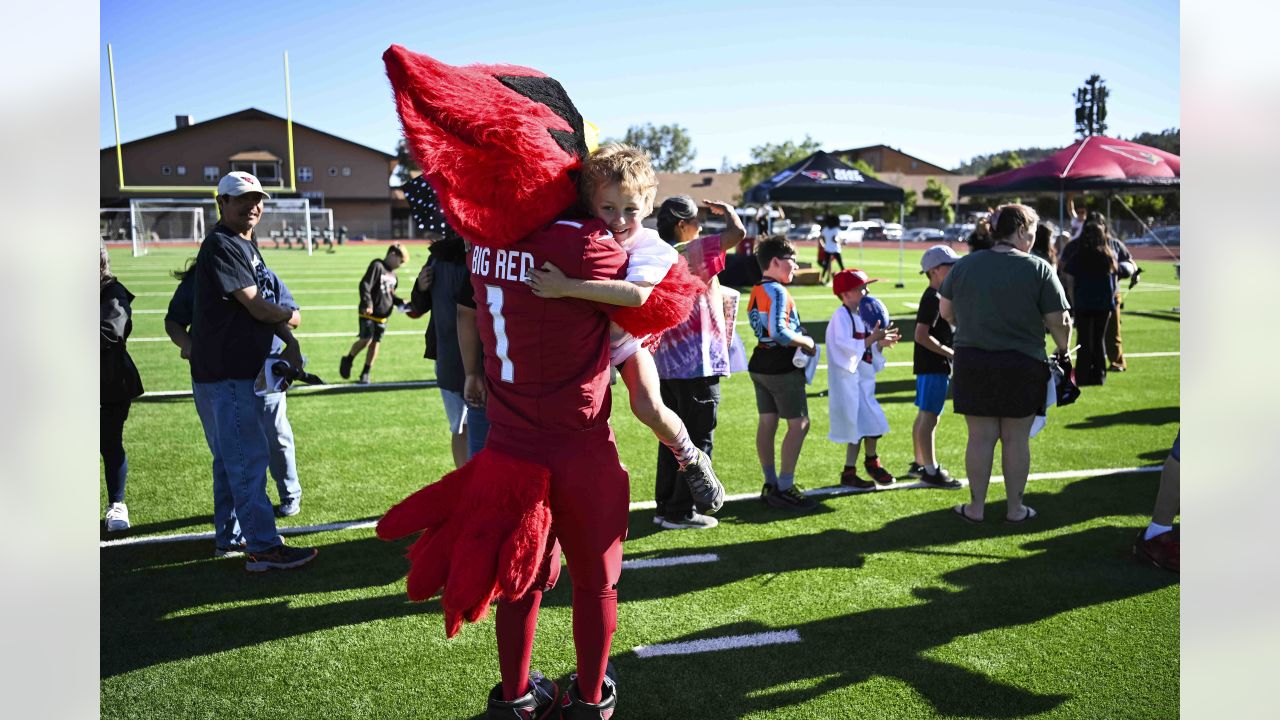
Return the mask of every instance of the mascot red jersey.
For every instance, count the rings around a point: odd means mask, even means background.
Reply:
[[[441,593],[447,636],[455,636],[464,620],[477,621],[497,599],[496,631],[502,680],[489,695],[489,718],[611,717],[617,702],[616,680],[607,659],[617,615],[617,586],[628,515],[629,488],[609,424],[608,326],[610,318],[636,337],[657,334],[685,319],[701,287],[681,258],[640,308],[621,309],[582,300],[538,298],[522,280],[527,270],[550,262],[577,280],[616,280],[624,277],[628,258],[603,223],[576,210],[577,171],[588,152],[582,118],[558,82],[533,69],[505,65],[454,67],[394,45],[383,55],[408,147],[425,174],[416,186],[435,196],[446,224],[473,245],[469,259],[482,344],[490,431],[485,448],[463,467],[393,506],[377,524],[379,538],[396,539],[421,531],[409,552],[408,595],[418,601]],[[573,582],[573,622],[577,674],[565,691],[529,667],[541,595],[557,581],[563,551]],[[409,194],[416,213],[426,201]]]

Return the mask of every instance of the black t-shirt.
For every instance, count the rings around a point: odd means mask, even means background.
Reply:
[[[953,330],[947,321],[941,317],[938,291],[930,286],[923,292],[916,315],[916,323],[930,325],[929,334],[943,345],[949,347],[953,347]],[[913,354],[913,371],[915,375],[930,374],[950,374],[952,364],[950,358],[936,353],[920,344],[915,342]]]
[[[243,305],[230,294],[236,290],[256,285],[260,295],[268,301],[276,302],[275,292],[268,280],[265,264],[255,245],[219,223],[205,238],[197,256],[194,285],[195,300],[191,326],[192,348],[191,368],[193,381],[203,383],[232,379],[255,379],[271,349],[274,328],[254,319]]]

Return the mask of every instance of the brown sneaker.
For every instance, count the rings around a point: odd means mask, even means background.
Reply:
[[[1145,528],[1140,530],[1135,538],[1133,549],[1134,556],[1141,561],[1149,562],[1155,566],[1175,573],[1179,572],[1180,543],[1179,528],[1175,526],[1173,530],[1156,536],[1148,540],[1144,539]]]

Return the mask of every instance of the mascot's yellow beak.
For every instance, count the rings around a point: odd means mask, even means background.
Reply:
[[[599,128],[593,123],[584,119],[583,123],[584,127],[584,138],[586,147],[589,153],[593,152],[599,147]]]

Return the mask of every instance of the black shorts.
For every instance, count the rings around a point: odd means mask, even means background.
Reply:
[[[955,351],[952,379],[953,407],[956,414],[1006,418],[1019,418],[1032,416],[1042,409],[1045,401],[1050,373],[1047,363],[1017,351],[989,351],[968,347],[958,347]]]
[[[368,339],[374,342],[380,342],[385,331],[385,322],[381,323],[364,317],[360,317],[358,331],[360,339]]]

